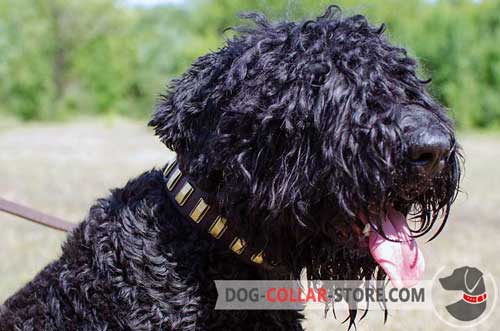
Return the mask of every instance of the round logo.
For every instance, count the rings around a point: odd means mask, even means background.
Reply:
[[[442,321],[450,326],[457,328],[466,328],[476,326],[487,319],[496,305],[497,297],[497,287],[494,279],[491,274],[487,273],[476,267],[468,266],[463,267],[453,268],[442,267],[434,276],[432,290],[432,300],[435,313]]]

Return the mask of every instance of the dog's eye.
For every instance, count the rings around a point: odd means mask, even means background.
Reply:
[[[273,80],[271,80],[266,83],[263,89],[264,94],[268,97],[272,97],[273,96],[279,92],[279,83]]]
[[[308,80],[313,86],[320,86],[324,84],[326,80],[326,76],[330,73],[330,67],[327,65],[323,63],[316,63],[309,66],[307,74]]]

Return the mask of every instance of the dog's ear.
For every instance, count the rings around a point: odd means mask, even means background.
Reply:
[[[176,152],[182,171],[190,176],[191,180],[201,188],[207,191],[212,191],[219,181],[220,173],[215,162],[211,161],[211,156],[213,137],[217,131],[217,124],[223,111],[222,107],[230,96],[224,83],[227,77],[228,70],[234,58],[234,54],[222,49],[217,52],[210,53],[197,59],[189,69],[178,79],[173,80],[166,93],[161,96],[152,119],[148,124],[154,128],[156,134],[167,147]]]
[[[468,289],[472,294],[476,288],[483,274],[480,270],[474,267],[467,267],[467,272],[465,275],[464,280],[467,291]]]
[[[224,58],[215,53],[210,53],[197,59],[187,72],[178,79],[174,79],[165,93],[161,95],[152,119],[149,124],[167,147],[181,154],[200,148],[199,143],[203,144],[204,138],[209,132],[209,128],[214,122],[216,115],[216,109],[223,94],[220,88],[226,66]]]

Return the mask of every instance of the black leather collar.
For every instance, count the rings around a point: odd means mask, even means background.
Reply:
[[[188,181],[187,177],[183,175],[178,166],[176,158],[167,164],[163,171],[167,194],[173,203],[186,220],[194,224],[200,231],[207,232],[213,237],[218,240],[240,258],[248,263],[260,266],[267,269],[272,269],[275,265],[265,260],[265,253],[261,250],[257,249],[236,234],[225,217],[220,215],[206,203],[206,194]]]

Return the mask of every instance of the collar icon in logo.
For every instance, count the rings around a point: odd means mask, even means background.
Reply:
[[[446,306],[447,311],[455,318],[458,320],[468,322],[477,318],[486,310],[487,302],[487,294],[483,277],[483,273],[478,269],[473,267],[465,266],[454,270],[450,276],[438,279],[443,289],[451,291],[463,291],[462,299],[450,305]]]

